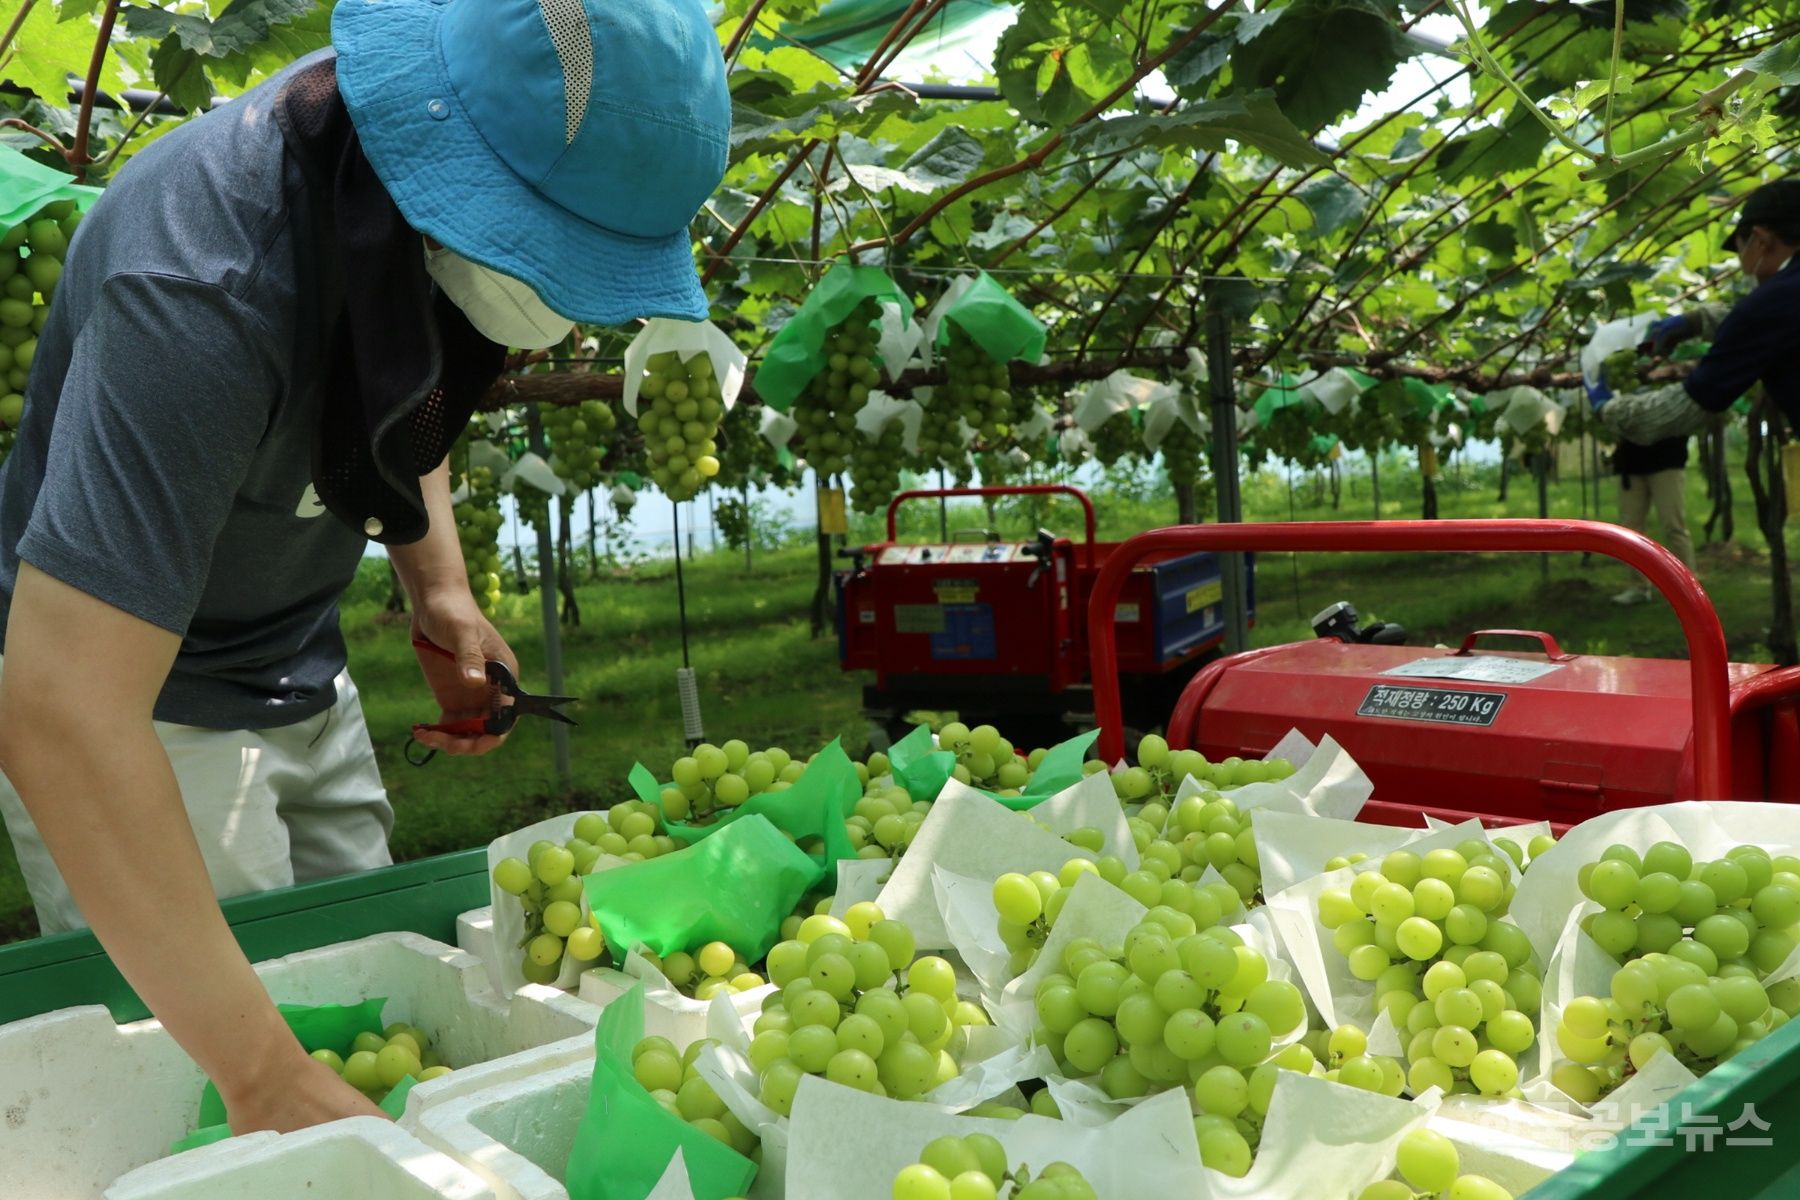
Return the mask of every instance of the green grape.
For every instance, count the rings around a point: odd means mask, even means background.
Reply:
[[[1458,1176],[1459,1159],[1454,1145],[1442,1135],[1426,1129],[1413,1129],[1404,1134],[1396,1148],[1396,1164],[1400,1174],[1412,1186],[1428,1193],[1438,1193],[1449,1188]]]

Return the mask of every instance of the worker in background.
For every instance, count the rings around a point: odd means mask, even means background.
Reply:
[[[1590,391],[1603,424],[1623,439],[1645,445],[1698,432],[1712,414],[1722,413],[1760,382],[1769,401],[1794,425],[1800,425],[1800,258],[1800,179],[1785,179],[1763,185],[1750,194],[1735,217],[1726,243],[1742,270],[1756,282],[1756,288],[1734,306],[1704,305],[1660,320],[1650,328],[1649,350],[1660,357],[1690,337],[1710,338],[1711,346],[1693,371],[1680,382],[1613,397],[1602,377]]]
[[[215,898],[386,864],[392,815],[346,666],[337,606],[372,538],[385,544],[411,602],[414,630],[455,655],[419,659],[444,720],[487,712],[486,660],[517,663],[472,596],[452,516],[447,452],[514,348],[553,346],[579,322],[706,316],[687,226],[724,174],[730,105],[720,47],[698,0],[641,0],[592,12],[581,0],[339,0],[332,14],[334,50],[307,57],[252,92],[165,135],[128,164],[78,229],[38,347],[16,444],[0,473],[1,809],[45,929],[88,923],[131,986],[220,1089],[234,1130],[290,1130],[377,1109],[299,1046],[237,945]],[[484,754],[500,739],[426,732],[418,740],[450,754]]]
[[[1648,513],[1654,504],[1661,533],[1661,543],[1692,571],[1699,572],[1686,514],[1686,471],[1689,439],[1685,435],[1662,439],[1645,446],[1621,438],[1612,455],[1612,467],[1619,480],[1619,524],[1641,533],[1648,533]],[[1640,575],[1635,583],[1613,597],[1615,603],[1627,605],[1650,601],[1653,592]]]

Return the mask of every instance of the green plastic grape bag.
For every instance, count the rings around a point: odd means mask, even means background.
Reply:
[[[664,956],[717,939],[740,951],[749,963],[760,960],[778,939],[780,924],[809,888],[825,876],[824,867],[800,849],[763,814],[751,814],[720,827],[716,832],[674,853],[590,874],[583,879],[587,900],[610,944],[627,949],[642,944]]]
[[[602,1010],[596,1029],[594,1070],[589,1101],[578,1128],[565,1171],[565,1184],[571,1200],[643,1200],[656,1187],[678,1147],[682,1150],[695,1200],[719,1200],[744,1194],[757,1171],[756,1163],[662,1108],[634,1078],[631,1052],[644,1033],[644,990],[641,982]]]
[[[947,346],[950,338],[949,323],[960,326],[995,362],[1021,361],[1035,364],[1042,358],[1047,336],[1046,328],[1031,311],[1014,298],[986,272],[977,273],[974,281],[944,312],[944,322],[939,325],[936,341],[939,346]]]
[[[1019,796],[1004,796],[991,792],[982,792],[999,803],[1016,811],[1026,811],[1083,779],[1083,765],[1090,749],[1099,736],[1099,730],[1095,729],[1066,740],[1047,751]]]
[[[828,269],[800,307],[779,330],[766,349],[755,373],[754,389],[765,405],[785,413],[809,381],[827,365],[822,345],[828,332],[845,319],[865,298],[888,299],[898,305],[905,319],[910,319],[911,303],[883,268],[853,265],[841,260]]]
[[[0,233],[34,216],[47,204],[65,200],[73,201],[78,211],[86,211],[100,195],[102,189],[74,183],[66,173],[33,161],[16,150],[0,147]]]
[[[889,749],[890,769],[897,784],[905,788],[914,801],[934,802],[955,767],[955,755],[949,751],[938,749],[928,726],[919,725]]]
[[[307,1053],[328,1048],[346,1058],[357,1035],[364,1032],[381,1033],[384,1027],[381,1020],[386,998],[372,998],[353,1005],[326,1005],[316,1006],[280,1004],[277,1009]],[[171,1154],[231,1136],[225,1106],[215,1085],[209,1079],[202,1092],[196,1132],[172,1145]],[[401,1093],[400,1104],[404,1102],[404,1088],[409,1091],[411,1084],[404,1081],[393,1090]]]
[[[662,820],[671,838],[688,846],[751,814],[761,815],[797,840],[819,836],[824,844],[822,864],[828,873],[834,871],[837,860],[856,856],[843,825],[863,793],[855,767],[836,739],[816,756],[792,786],[782,791],[761,793],[733,808],[725,809],[716,821],[701,823]],[[662,811],[661,793],[664,787],[643,764],[635,764],[627,779],[640,799]]]

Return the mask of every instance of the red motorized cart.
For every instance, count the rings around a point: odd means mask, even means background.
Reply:
[[[864,708],[876,725],[900,731],[910,710],[955,711],[966,723],[993,722],[1020,745],[1047,744],[1092,721],[1093,702],[1088,680],[1088,597],[1120,544],[1096,542],[1094,509],[1085,492],[1058,484],[910,491],[895,497],[888,507],[886,541],[840,553],[854,564],[837,574],[837,614],[842,668],[874,672],[874,681],[864,689]],[[1125,683],[1124,719],[1136,729],[1159,723],[1197,670],[1217,654],[1225,635],[1219,564],[1212,552],[1172,550],[1141,555],[1120,573],[1110,629],[1114,669]],[[1071,496],[1084,510],[1082,541],[1042,531],[1023,540],[1005,540],[989,529],[955,531],[978,537],[909,544],[899,541],[897,515],[903,504],[957,497],[1049,496]]]
[[[1719,618],[1693,575],[1662,546],[1619,526],[1583,521],[1491,520],[1216,525],[1167,528],[1140,534],[1115,549],[1098,573],[1089,610],[1092,669],[1101,753],[1113,761],[1127,748],[1120,684],[1121,659],[1106,611],[1125,591],[1134,564],[1172,554],[1227,551],[1592,552],[1614,557],[1641,572],[1675,609],[1689,644],[1687,661],[1564,654],[1550,633],[1518,629],[1471,631],[1455,649],[1361,644],[1332,637],[1247,651],[1211,662],[1187,683],[1166,724],[1170,745],[1200,749],[1211,758],[1262,755],[1291,728],[1317,740],[1328,734],[1346,748],[1376,784],[1366,816],[1391,823],[1418,824],[1426,813],[1451,821],[1477,817],[1493,825],[1547,819],[1559,828],[1616,808],[1691,799],[1800,799],[1800,669],[1730,663]],[[1478,651],[1477,642],[1502,636],[1536,642],[1527,653]]]

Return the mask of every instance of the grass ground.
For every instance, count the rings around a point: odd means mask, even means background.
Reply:
[[[554,778],[548,727],[525,721],[504,751],[479,759],[439,759],[418,770],[402,754],[411,723],[431,714],[404,628],[382,610],[386,569],[376,564],[342,609],[351,662],[396,813],[393,850],[400,859],[471,847],[545,814],[624,797],[626,772],[639,759],[661,773],[683,747],[674,675],[681,653],[673,565],[655,562],[580,584],[581,625],[563,633],[568,692],[581,698],[571,744],[575,790],[564,793]],[[1621,608],[1608,600],[1630,580],[1623,566],[1574,556],[1459,556],[1452,565],[1439,557],[1342,554],[1264,557],[1258,567],[1258,645],[1310,637],[1307,618],[1335,600],[1350,599],[1366,617],[1401,622],[1417,643],[1454,640],[1470,629],[1499,626],[1547,629],[1573,652],[1681,657],[1684,642],[1673,615],[1660,603]],[[810,637],[807,614],[814,584],[815,550],[809,545],[758,553],[749,572],[737,553],[702,555],[686,567],[690,646],[709,734],[807,753],[840,734],[858,746],[867,728],[858,716],[858,679],[838,671],[834,639]],[[1737,541],[1701,548],[1702,575],[1739,661],[1767,661],[1768,567],[1740,468],[1735,465]],[[1503,504],[1491,470],[1450,474],[1439,487],[1442,517],[1536,516],[1538,495],[1530,477],[1515,477]],[[542,640],[537,596],[507,596],[498,623],[526,668],[527,684],[541,684]],[[1168,500],[1142,493],[1102,499],[1100,537],[1109,541],[1173,520]],[[1365,519],[1372,514],[1367,478],[1345,484],[1338,508],[1306,482],[1292,495],[1292,518]],[[10,845],[0,837],[0,941],[36,932]],[[1248,519],[1290,519],[1286,482],[1271,474],[1246,483]],[[1418,483],[1389,468],[1384,479],[1383,517],[1416,516]],[[1073,508],[1054,504],[1013,516],[1064,531],[1080,529]],[[1576,480],[1552,486],[1551,516],[1584,516]],[[1689,472],[1689,514],[1696,526],[1709,510],[1698,470]],[[952,511],[951,526],[980,524],[976,510]],[[922,505],[913,526],[936,527],[937,513]],[[1603,488],[1602,518],[1615,512],[1611,481]],[[857,535],[876,536],[866,522]]]

